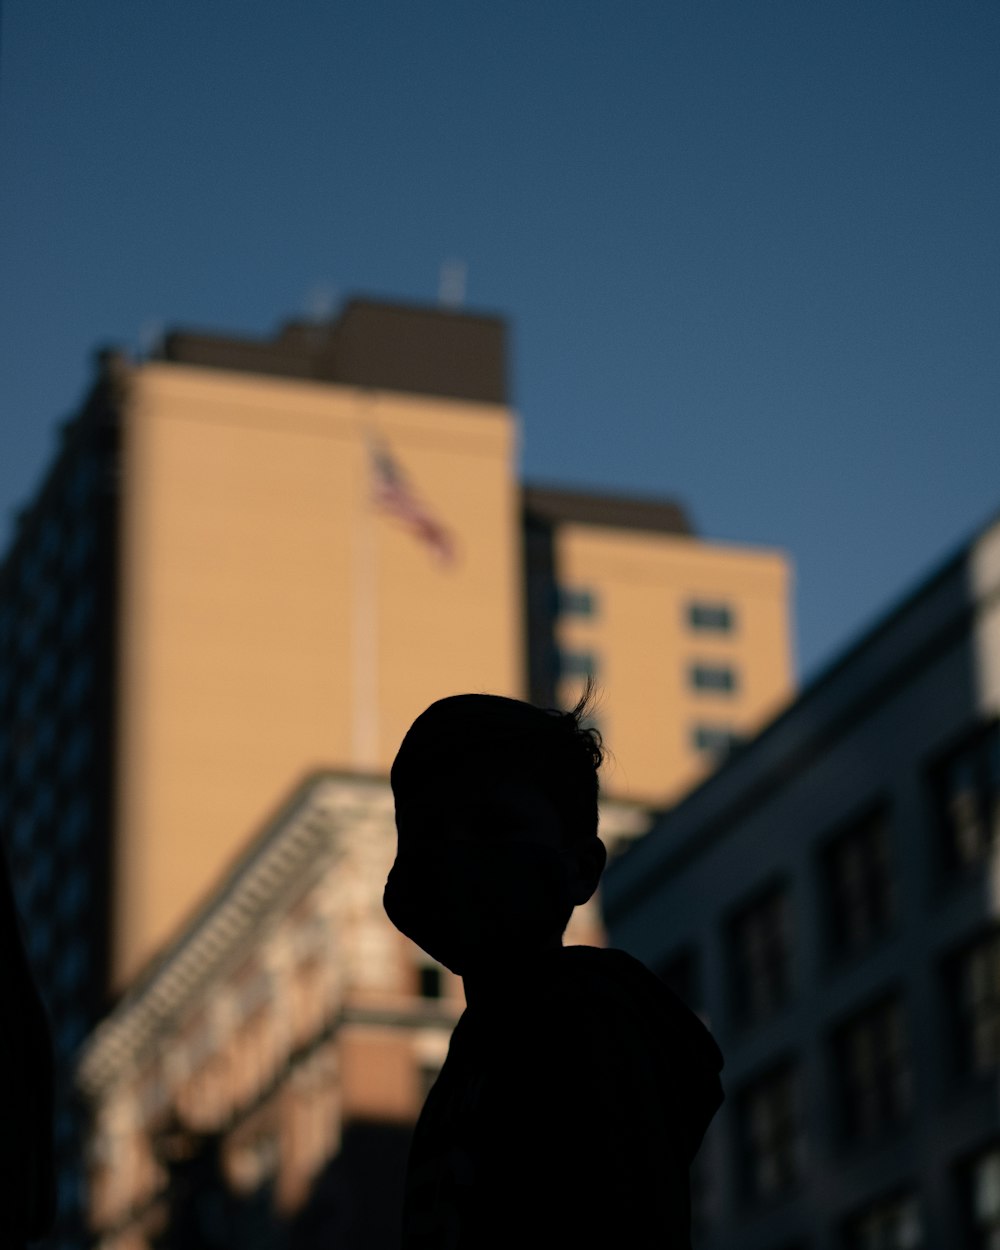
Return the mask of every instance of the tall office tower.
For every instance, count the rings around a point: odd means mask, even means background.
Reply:
[[[779,704],[790,692],[786,565],[780,554],[708,543],[694,536],[678,507],[522,487],[518,483],[518,422],[508,402],[504,322],[494,317],[354,300],[330,324],[290,324],[268,341],[176,332],[156,358],[137,362],[105,352],[91,396],[71,422],[44,485],[25,512],[0,576],[0,712],[11,730],[0,742],[1,815],[19,899],[63,1062],[93,1022],[106,990],[120,991],[153,959],[303,777],[322,767],[384,776],[406,725],[433,699],[467,689],[569,701],[590,668],[607,691],[598,715],[615,756],[606,784],[611,797],[667,801]],[[72,1175],[66,1169],[63,1208],[71,1210]],[[61,1141],[73,1138],[68,1112],[60,1123]]]

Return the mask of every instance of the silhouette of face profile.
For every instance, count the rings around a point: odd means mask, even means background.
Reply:
[[[438,701],[418,717],[404,739],[392,768],[391,781],[396,805],[397,855],[386,884],[383,907],[394,925],[440,963],[461,976],[517,955],[558,945],[574,906],[593,894],[601,868],[588,872],[571,844],[566,846],[558,808],[532,775],[530,751],[539,741],[541,710],[517,701],[489,695],[461,695]]]

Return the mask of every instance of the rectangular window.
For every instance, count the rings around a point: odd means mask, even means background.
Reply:
[[[843,1250],[918,1250],[926,1244],[918,1200],[913,1193],[905,1193],[882,1199],[858,1212],[848,1220],[844,1227]]]
[[[419,993],[421,998],[432,1000],[440,999],[443,995],[442,969],[437,964],[424,964],[419,967]]]
[[[596,675],[597,669],[597,662],[594,654],[588,651],[577,651],[561,648],[557,652],[558,673],[560,677],[584,677]]]
[[[732,607],[724,602],[691,601],[687,606],[687,622],[690,628],[700,632],[730,633],[734,630],[735,616]]]
[[[730,921],[728,934],[734,1015],[737,1021],[744,1024],[759,1023],[774,1015],[790,996],[792,982],[790,909],[787,888],[778,884],[737,912]]]
[[[909,1041],[902,1001],[893,996],[858,1014],[839,1028],[832,1037],[838,1111],[844,1140],[854,1142],[876,1139],[891,1127],[904,1121],[912,1108],[913,1088]]]
[[[947,991],[951,997],[951,1013],[954,1027],[958,1071],[965,1075],[978,1075],[992,1072],[1000,1066],[1000,932],[994,932],[970,945],[951,959],[946,966],[945,979]]]
[[[839,957],[859,955],[868,949],[891,929],[895,916],[895,891],[889,845],[888,821],[885,812],[880,809],[867,815],[831,840],[822,853],[822,873],[828,936],[832,954]]]
[[[592,590],[585,588],[575,588],[560,586],[556,588],[556,608],[557,614],[562,615],[584,617],[593,617],[596,612],[596,596]]]
[[[972,1250],[993,1250],[1000,1245],[1000,1147],[995,1146],[977,1155],[962,1168],[961,1177],[962,1201],[967,1236],[965,1244]]]
[[[737,688],[737,675],[732,666],[724,664],[714,664],[695,662],[689,668],[689,682],[694,689],[703,692],[711,692],[727,694],[733,693]]]
[[[941,833],[945,863],[949,870],[961,870],[983,861],[996,843],[1000,827],[1000,726],[994,723],[971,738],[932,769],[932,786],[938,826]]]
[[[743,1091],[737,1102],[742,1177],[746,1196],[750,1201],[759,1202],[778,1197],[792,1188],[802,1175],[804,1162],[804,1134],[798,1074],[792,1063],[785,1063],[752,1083]]]
[[[691,736],[692,744],[697,751],[718,760],[724,759],[745,741],[745,737],[727,726],[699,724],[694,726]]]

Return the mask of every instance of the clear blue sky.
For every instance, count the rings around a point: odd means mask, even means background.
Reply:
[[[257,334],[351,292],[434,301],[442,262],[458,257],[468,265],[468,306],[506,313],[513,325],[515,401],[524,419],[524,475],[531,480],[681,497],[706,536],[785,547],[795,560],[800,670],[808,676],[1000,505],[1000,6],[992,0],[566,0],[484,3],[203,0],[4,0],[0,60],[0,536],[32,491],[54,446],[54,427],[80,400],[98,343],[138,346],[162,327],[185,326]]]

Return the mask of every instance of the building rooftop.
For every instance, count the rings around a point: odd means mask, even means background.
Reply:
[[[336,317],[326,321],[290,321],[270,339],[250,339],[186,330],[171,331],[166,337],[160,359],[182,364],[491,403],[507,404],[506,324],[502,317],[434,307],[389,303],[367,298],[351,298]]]
[[[603,494],[538,485],[523,487],[522,506],[527,519],[551,523],[569,523],[686,535],[692,535],[694,531],[683,506],[674,500]]]

